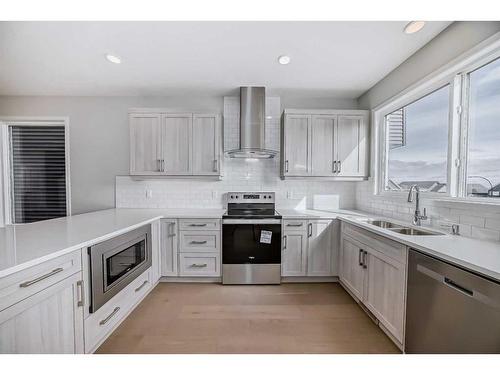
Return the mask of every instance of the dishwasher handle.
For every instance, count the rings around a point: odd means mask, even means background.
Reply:
[[[446,285],[463,293],[471,297],[473,297],[474,296],[474,292],[462,286],[450,279],[446,277],[444,277],[444,281],[445,285]]]

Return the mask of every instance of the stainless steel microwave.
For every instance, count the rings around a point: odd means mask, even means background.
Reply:
[[[96,311],[115,295],[151,266],[151,257],[152,253],[151,244],[151,226],[147,225],[95,245],[88,248],[90,264],[91,295],[90,312],[92,313]]]

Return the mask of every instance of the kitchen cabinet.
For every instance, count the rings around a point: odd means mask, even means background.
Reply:
[[[220,128],[220,123],[215,115],[208,114],[195,114],[193,117],[193,175],[220,175],[220,161],[221,159],[219,154],[221,146]]]
[[[336,168],[337,172],[337,176],[356,177],[363,177],[368,175],[368,154],[367,150],[368,136],[368,125],[364,115],[338,115],[337,138],[337,158],[336,156],[337,163]]]
[[[282,159],[284,173],[288,176],[301,176],[310,174],[310,139],[309,141],[311,116],[307,115],[287,115],[284,124],[283,139],[284,147],[281,147],[284,151]]]
[[[343,223],[340,253],[340,263],[339,278],[343,285],[378,319],[380,323],[402,346],[404,330],[405,292],[406,284],[406,259],[403,252],[407,252],[404,246],[350,225]]]
[[[162,157],[161,136],[161,114],[129,114],[130,132],[130,173],[134,175],[161,175],[161,161]]]
[[[220,115],[216,114],[200,114],[171,112],[167,110],[152,110],[148,112],[143,109],[135,109],[129,114],[130,138],[130,174],[141,176],[183,177],[188,176],[211,176],[220,177],[222,173],[222,135]]]
[[[309,177],[334,179],[362,180],[368,178],[368,126],[369,112],[358,110],[302,110],[288,109],[284,111],[282,125],[281,178],[304,178]]]
[[[306,231],[296,230],[298,231],[290,230],[285,230],[284,240],[282,254],[282,271],[281,269],[282,276],[306,276],[307,272],[307,248],[308,240]]]
[[[284,220],[283,228],[282,265],[282,276],[334,276],[335,270],[334,263],[336,259],[334,252],[336,248],[333,245],[333,224],[332,220]]]
[[[81,273],[79,272],[38,292],[0,312],[0,353],[83,353],[84,344],[83,325],[83,292],[81,288]]]
[[[163,156],[162,159],[162,173],[169,175],[188,175],[192,174],[192,114],[163,114],[162,135]]]
[[[161,276],[178,276],[178,263],[177,220],[173,219],[161,219]]]

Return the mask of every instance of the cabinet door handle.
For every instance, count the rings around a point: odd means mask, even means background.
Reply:
[[[63,268],[57,268],[46,274],[32,280],[27,281],[20,284],[18,285],[22,288],[28,287],[32,285],[50,277],[58,273],[63,271]]]
[[[287,159],[285,162],[285,172],[288,173],[289,171],[289,163]]]
[[[213,161],[213,171],[216,172],[218,171],[218,160],[216,159],[214,160]]]
[[[189,226],[194,227],[204,227],[208,225],[205,223],[203,224],[189,224]]]
[[[135,292],[139,292],[143,287],[149,283],[148,279],[147,281],[146,279],[140,286],[135,289]]]
[[[287,248],[287,237],[286,235],[282,238],[284,238],[284,241],[283,250],[286,250]]]
[[[363,268],[366,269],[367,269],[366,257],[368,253],[365,251],[363,251]]]
[[[84,306],[84,295],[83,280],[80,280],[76,282],[77,287],[77,291],[78,299],[77,306],[80,307]]]
[[[338,163],[334,160],[333,162],[332,160],[332,173],[336,173],[336,163]]]
[[[165,172],[165,160],[163,159],[161,159],[161,171],[164,172]]]
[[[174,237],[176,236],[175,229],[175,222],[170,223],[169,225],[171,229],[169,236],[170,237]]]
[[[290,227],[302,227],[303,223],[296,224],[292,224],[288,223],[287,226]]]
[[[309,223],[308,226],[308,237],[312,237],[312,223]]]
[[[191,267],[196,268],[204,268],[208,266],[205,262],[204,264],[191,264]]]
[[[120,307],[115,307],[115,308],[111,314],[109,315],[104,319],[99,322],[99,325],[105,325],[120,309]]]
[[[158,172],[161,172],[161,161],[160,159],[156,159],[156,168]]]
[[[337,162],[338,168],[337,173],[341,173],[341,162],[339,159]]]
[[[190,244],[197,244],[202,245],[200,244],[205,244],[207,243],[206,239],[205,241],[190,241]]]
[[[363,259],[362,261],[363,254],[363,250],[361,249],[359,249],[358,260],[358,264],[359,266],[363,266]]]

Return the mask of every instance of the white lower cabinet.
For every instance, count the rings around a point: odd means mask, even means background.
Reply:
[[[333,220],[284,220],[283,227],[282,268],[282,276],[335,276],[335,271],[334,263],[336,259],[335,252],[336,247],[333,244]]]
[[[134,280],[121,291],[107,302],[95,312],[89,315],[85,320],[85,353],[93,353],[98,347],[113,331],[122,320],[133,310],[134,306],[147,295],[153,286],[152,279],[152,270],[150,268]]]
[[[219,277],[221,274],[221,242],[220,219],[161,219],[161,250],[162,276],[173,277]]]
[[[81,284],[81,273],[79,272],[60,281],[5,309],[0,312],[0,353],[58,353],[62,354],[73,353],[83,353],[84,344],[83,327],[83,307],[81,301],[82,295]]]
[[[161,219],[161,244],[160,242],[161,249],[161,276],[178,276],[178,241],[177,228],[178,224],[176,219]]]
[[[380,324],[402,345],[404,334],[405,294],[406,278],[406,259],[403,255],[404,246],[396,243],[387,244],[387,250],[381,245],[388,241],[394,242],[357,228],[353,229],[350,224],[343,224],[340,252],[340,264],[339,277],[344,286],[377,318]],[[353,237],[358,231],[362,242]],[[401,252],[394,251],[399,247]]]

